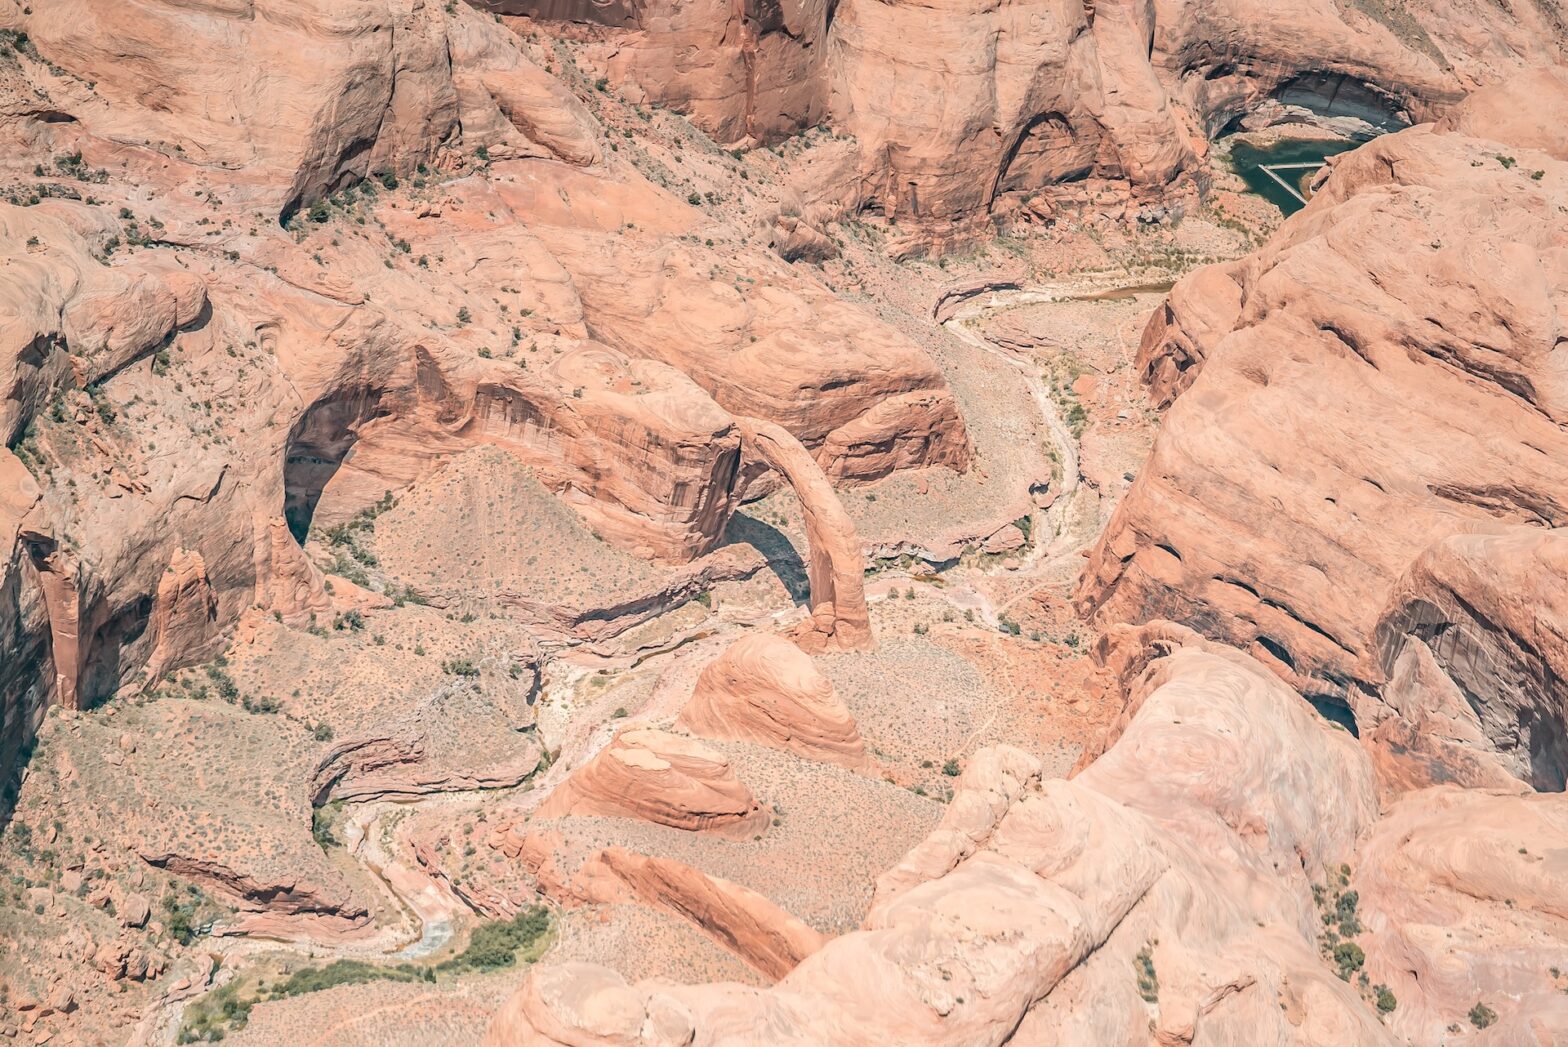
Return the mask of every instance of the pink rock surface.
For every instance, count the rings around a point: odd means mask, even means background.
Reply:
[[[1042,780],[1038,760],[1008,747],[984,750],[971,759],[939,828],[882,881],[862,929],[830,941],[767,991],[731,986],[632,985],[603,967],[537,968],[491,1026],[486,1047],[660,1043],[831,1044],[1188,1042],[1393,1043],[1352,991],[1319,964],[1308,880],[1347,856],[1376,811],[1370,767],[1351,739],[1322,725],[1305,702],[1245,656],[1216,650],[1189,634],[1126,683],[1143,696],[1125,732],[1101,760],[1073,781]],[[1157,1001],[1139,998],[1133,964],[1142,954],[1158,973]]]
[[[537,813],[542,818],[592,815],[640,818],[681,829],[723,831],[747,837],[765,825],[768,817],[722,754],[694,740],[655,729],[627,729],[553,791]]]
[[[1446,535],[1510,524],[1555,526],[1567,520],[1568,392],[1556,363],[1558,314],[1568,296],[1557,261],[1568,234],[1559,220],[1568,168],[1549,154],[1420,127],[1379,139],[1336,159],[1308,208],[1288,220],[1266,247],[1237,264],[1188,277],[1156,315],[1141,359],[1157,400],[1180,394],[1165,418],[1151,456],[1103,534],[1082,580],[1078,606],[1103,623],[1161,618],[1200,622],[1205,634],[1256,654],[1306,691],[1348,700],[1385,682],[1373,635],[1397,581],[1424,548]],[[1562,131],[1549,121],[1551,102],[1532,142]]]
[[[1467,1015],[1478,1002],[1488,1005],[1501,1020],[1475,1043],[1558,1044],[1568,1032],[1568,999],[1564,995],[1562,974],[1568,970],[1568,810],[1561,795],[1510,795],[1448,786],[1411,793],[1399,799],[1360,846],[1355,865],[1370,977],[1390,986],[1400,1002],[1388,1025],[1394,1035],[1422,1045],[1456,1041],[1451,1029],[1474,1032]]]
[[[678,725],[702,737],[756,742],[797,753],[805,757],[854,768],[866,765],[865,746],[854,721],[830,683],[796,644],[772,634],[760,633],[741,638],[702,671],[691,697],[680,714]]]

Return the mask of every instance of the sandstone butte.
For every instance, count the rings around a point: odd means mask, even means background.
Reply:
[[[1568,1043],[1568,806],[1568,21],[1550,1],[1036,0],[1003,3],[428,0],[0,0],[0,1037],[72,1047],[190,1043],[528,1047],[780,1045],[1543,1045]],[[1249,187],[1245,148],[1311,156],[1277,184],[1304,206],[1288,216]]]

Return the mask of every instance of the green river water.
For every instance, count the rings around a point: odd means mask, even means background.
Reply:
[[[1305,203],[1272,178],[1264,166],[1311,163],[1314,167],[1277,171],[1279,176],[1296,187],[1305,195],[1304,187],[1327,158],[1355,147],[1358,143],[1343,140],[1324,139],[1320,140],[1286,140],[1265,146],[1258,146],[1242,141],[1233,142],[1230,149],[1230,164],[1253,191],[1278,206],[1287,216],[1301,209]]]

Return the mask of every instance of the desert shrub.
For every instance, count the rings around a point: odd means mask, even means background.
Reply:
[[[1365,961],[1365,955],[1363,949],[1354,942],[1342,941],[1335,945],[1333,949],[1333,960],[1338,968],[1340,977],[1345,980],[1362,967]]]
[[[1159,985],[1150,949],[1146,946],[1135,955],[1134,963],[1138,993],[1143,1000],[1150,1003],[1157,1003]]]

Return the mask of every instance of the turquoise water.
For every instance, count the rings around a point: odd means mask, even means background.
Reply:
[[[1241,141],[1233,142],[1230,151],[1230,161],[1233,168],[1244,180],[1252,191],[1273,203],[1287,216],[1301,209],[1305,204],[1271,177],[1262,167],[1269,165],[1310,163],[1315,167],[1279,171],[1279,176],[1298,188],[1307,183],[1328,157],[1354,148],[1357,143],[1341,140],[1287,140],[1264,146],[1257,146]]]

